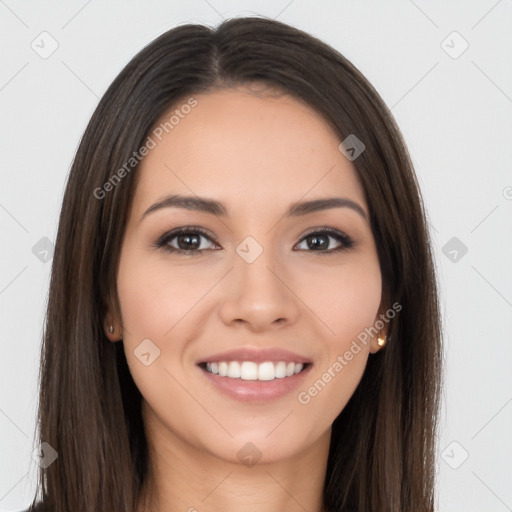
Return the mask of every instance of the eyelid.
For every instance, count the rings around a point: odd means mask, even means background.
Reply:
[[[189,225],[172,229],[166,232],[160,237],[157,240],[153,245],[159,247],[164,246],[167,240],[171,240],[183,233],[197,232],[198,233],[209,239],[216,244],[220,246],[218,242],[216,237],[209,231],[199,226]],[[192,251],[195,252],[200,252],[198,251]]]
[[[350,238],[346,233],[339,229],[326,226],[316,226],[318,227],[309,228],[306,232],[301,235],[301,240],[305,237],[320,232],[326,232],[344,236],[348,238]]]
[[[353,248],[356,244],[356,240],[343,231],[339,229],[326,226],[316,226],[318,227],[311,228],[303,234],[302,234],[298,243],[300,243],[306,238],[314,234],[320,234],[330,236],[336,239],[344,245],[336,249],[332,249],[327,251],[303,251],[307,252],[323,254],[330,254],[343,251]]]

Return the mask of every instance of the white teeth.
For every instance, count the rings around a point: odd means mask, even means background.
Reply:
[[[301,362],[296,364],[292,362],[287,363],[283,361],[275,363],[271,362],[265,362],[258,364],[254,362],[248,361],[239,362],[235,361],[225,362],[220,362],[206,363],[206,370],[211,373],[218,374],[219,376],[237,379],[248,380],[270,381],[276,378],[285,378],[300,373],[304,366]]]
[[[228,365],[227,362],[219,362],[218,365],[218,371],[219,376],[227,376]]]
[[[240,366],[240,378],[243,380],[258,380],[258,365],[253,362],[244,361]]]
[[[239,363],[235,361],[231,361],[228,366],[228,368],[227,377],[234,378],[240,378],[241,376],[241,371]]]
[[[278,362],[275,366],[275,377],[278,378],[283,378],[287,376],[286,369],[286,363],[284,362]]]
[[[262,380],[266,381],[275,379],[275,368],[274,363],[270,362],[265,362],[260,364],[257,368],[258,374],[257,372],[258,380]]]

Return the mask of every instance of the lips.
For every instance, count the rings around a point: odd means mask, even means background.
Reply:
[[[300,364],[306,365],[312,362],[309,358],[285,349],[277,348],[263,348],[259,349],[250,347],[245,347],[214,354],[207,356],[196,361],[196,365],[204,365],[207,363],[213,363],[237,361],[239,362],[248,361],[256,363],[271,362],[275,363],[282,362]]]
[[[211,385],[213,389],[217,390],[222,394],[238,401],[256,404],[263,404],[284,397],[289,394],[301,384],[309,373],[313,365],[312,360],[306,356],[281,348],[267,348],[242,347],[235,349],[209,355],[197,360],[196,365],[200,368],[201,374]]]
[[[226,376],[221,376],[220,373],[215,373],[205,368],[205,365],[209,364],[210,366],[217,365],[217,363],[200,363],[198,366],[200,372],[201,378],[209,382],[211,389],[217,391],[221,394],[237,401],[258,405],[266,404],[290,395],[295,390],[304,384],[305,379],[312,369],[312,363],[306,363],[303,369],[301,363],[297,364],[297,368],[298,372],[290,376],[280,376],[280,378],[276,375],[270,380],[266,380],[273,375],[261,375],[255,380],[252,378],[248,380]],[[238,364],[232,360],[229,365]],[[271,365],[274,363],[269,362],[262,365]],[[256,365],[253,361],[250,365]],[[288,363],[293,366],[293,362]],[[259,379],[263,376],[263,380]],[[218,363],[220,365],[225,363]],[[284,362],[278,364],[284,364]]]

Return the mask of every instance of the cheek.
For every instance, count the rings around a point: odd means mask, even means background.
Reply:
[[[381,274],[377,259],[371,258],[357,263],[318,275],[315,281],[314,293],[310,295],[312,308],[323,323],[322,330],[323,353],[321,360],[314,373],[302,389],[297,400],[312,414],[322,416],[327,423],[332,422],[345,406],[355,390],[363,374],[368,359],[371,335],[370,328],[374,325],[381,299]]]
[[[309,285],[308,300],[312,308],[324,325],[325,339],[331,348],[343,350],[345,346],[349,346],[352,340],[374,324],[381,300],[382,283],[378,260],[374,257],[368,257],[337,268],[324,269],[321,273],[317,272],[312,286],[309,278]]]
[[[182,269],[173,269],[158,256],[152,257],[128,246],[121,256],[117,280],[118,295],[123,325],[123,344],[128,365],[132,376],[138,388],[148,403],[157,404],[166,400],[169,396],[180,397],[182,392],[178,384],[162,370],[167,370],[173,375],[182,363],[181,358],[186,340],[185,327],[193,306],[205,291],[198,289]],[[145,353],[149,353],[149,357],[144,361]]]
[[[165,339],[177,323],[186,316],[192,307],[205,292],[208,283],[204,284],[204,290],[193,282],[193,276],[182,268],[174,269],[159,257],[155,258],[134,254],[128,254],[121,259],[118,275],[118,293],[124,327],[132,340],[148,338],[153,339],[157,342]]]

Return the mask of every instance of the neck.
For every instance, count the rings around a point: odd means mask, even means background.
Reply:
[[[287,458],[263,464],[257,463],[251,466],[218,458],[206,449],[198,449],[168,430],[154,429],[152,420],[146,423],[149,454],[149,468],[140,497],[137,512],[216,512],[220,510],[227,512],[259,512],[263,509],[267,512],[322,512],[323,493],[330,439],[330,430],[311,445]]]

